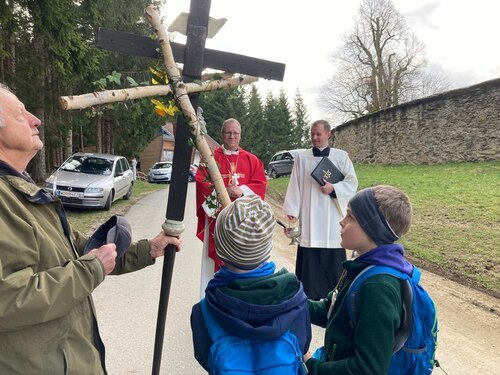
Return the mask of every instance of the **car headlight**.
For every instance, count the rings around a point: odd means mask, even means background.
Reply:
[[[45,182],[43,185],[44,188],[52,190],[53,188],[54,187],[52,182]]]
[[[101,193],[105,190],[101,187],[90,187],[85,189],[85,193]]]

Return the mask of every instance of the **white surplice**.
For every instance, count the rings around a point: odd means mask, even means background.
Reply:
[[[341,149],[330,148],[329,158],[333,163],[345,176],[344,180],[333,185],[337,196],[338,205],[330,196],[321,192],[319,184],[311,177],[311,173],[322,157],[313,157],[312,148],[299,153],[295,159],[283,207],[283,213],[300,219],[301,234],[300,239],[300,246],[315,248],[340,248],[340,221],[346,212],[348,202],[355,194],[358,186],[358,182],[353,165],[347,153]]]

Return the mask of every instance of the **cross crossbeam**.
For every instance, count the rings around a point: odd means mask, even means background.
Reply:
[[[203,67],[224,71],[254,76],[266,79],[282,81],[284,77],[285,68],[285,64],[261,59],[228,52],[224,52],[205,48],[204,51]],[[162,57],[158,49],[158,43],[151,38],[129,33],[100,28],[98,34],[97,46],[104,49],[126,54],[144,57],[157,58]],[[185,46],[181,44],[170,42],[175,61],[179,63],[184,63],[185,50]]]

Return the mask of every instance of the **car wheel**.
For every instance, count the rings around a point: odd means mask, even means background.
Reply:
[[[278,178],[278,175],[274,169],[272,169],[270,174],[271,178],[276,179],[274,178]]]
[[[123,198],[126,200],[130,199],[130,198],[132,194],[133,184],[131,183],[127,192],[124,196]]]
[[[103,208],[106,210],[110,210],[113,201],[114,195],[114,191],[112,190],[108,196],[108,198]]]

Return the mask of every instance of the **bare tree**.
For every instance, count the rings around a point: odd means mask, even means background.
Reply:
[[[359,9],[352,32],[342,37],[343,44],[333,55],[333,62],[336,69],[334,74],[321,89],[319,99],[320,105],[327,115],[341,121],[345,121],[397,105],[403,102],[434,93],[447,87],[442,77],[426,70],[425,47],[410,31],[403,16],[395,8],[391,0],[363,0]]]

